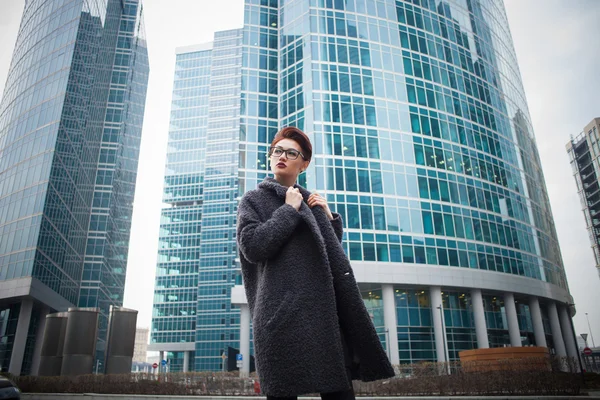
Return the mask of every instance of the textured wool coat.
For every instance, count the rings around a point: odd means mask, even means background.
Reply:
[[[361,296],[348,259],[340,245],[343,231],[341,217],[336,214],[331,222],[321,207],[310,208],[306,202],[311,193],[296,184],[304,199],[298,212],[285,202],[287,188],[268,177],[256,189],[246,193],[239,203],[237,235],[244,284],[253,323],[256,366],[263,393],[273,396],[292,396],[308,393],[324,393],[345,390],[350,387],[345,367],[351,368],[352,378],[368,381],[393,377],[394,371],[380,342]]]

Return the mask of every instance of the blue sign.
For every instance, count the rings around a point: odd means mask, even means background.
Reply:
[[[243,355],[241,354],[237,354],[236,356],[236,360],[238,361],[242,361],[243,359]]]
[[[162,366],[166,366],[167,364],[167,360],[162,360],[161,362]]]

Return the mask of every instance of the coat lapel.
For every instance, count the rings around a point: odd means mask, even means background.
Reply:
[[[317,220],[322,218],[326,218],[324,211],[320,207],[310,208],[306,202],[311,194],[308,190],[299,185],[295,184],[294,187],[298,189],[302,195],[304,200],[301,205],[299,212],[302,218],[309,228],[318,246],[320,252],[324,259],[327,260],[327,252],[323,236]],[[285,200],[287,188],[278,183],[275,179],[268,177],[259,184],[259,188],[267,189],[274,191],[277,195]]]

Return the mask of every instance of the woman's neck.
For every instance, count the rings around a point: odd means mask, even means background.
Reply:
[[[296,179],[289,178],[277,176],[275,176],[275,180],[281,185],[286,187],[290,187],[295,185]]]

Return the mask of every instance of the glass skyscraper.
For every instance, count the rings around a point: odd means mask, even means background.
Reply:
[[[570,160],[578,191],[592,249],[595,257],[597,271],[600,276],[600,219],[598,215],[600,211],[600,118],[595,118],[586,125],[581,133],[575,137],[572,137],[566,147]]]
[[[132,207],[148,73],[148,64],[141,5],[138,0],[81,0],[44,2],[31,0],[26,3],[0,108],[0,370],[18,374],[35,374],[46,315],[54,311],[63,311],[72,306],[97,307],[101,310],[98,355],[102,365],[109,305],[122,305]]]
[[[533,132],[504,7],[499,0],[246,0],[240,66],[233,51],[226,60],[216,60],[207,53],[203,78],[182,78],[180,64],[184,57],[200,58],[200,53],[183,49],[178,57],[172,119],[179,115],[178,86],[202,81],[209,86],[192,94],[189,102],[209,103],[205,121],[200,116],[206,109],[189,110],[188,119],[196,117],[208,150],[185,159],[206,174],[203,189],[207,196],[209,173],[218,180],[209,189],[218,202],[209,207],[198,197],[203,213],[214,212],[215,219],[199,213],[194,226],[200,228],[199,241],[194,243],[200,254],[189,262],[197,267],[198,291],[189,295],[207,315],[195,317],[196,343],[192,353],[178,344],[178,312],[160,314],[163,306],[177,308],[181,301],[160,284],[163,272],[176,276],[159,263],[151,349],[165,351],[169,359],[188,359],[172,368],[215,370],[223,368],[222,352],[241,351],[243,358],[242,370],[248,371],[252,349],[250,319],[237,264],[230,263],[235,247],[235,207],[230,194],[237,191],[237,199],[269,175],[267,150],[275,133],[284,126],[295,125],[310,135],[314,149],[312,163],[299,183],[326,196],[331,208],[342,215],[346,227],[343,242],[373,321],[393,363],[454,360],[464,349],[530,345],[548,346],[555,354],[577,356],[569,319],[573,310]],[[192,245],[179,232],[170,232],[168,246],[176,248]],[[220,100],[216,94],[221,77],[227,74],[232,93]],[[209,142],[219,144],[209,167]],[[221,36],[237,33],[216,33],[212,52],[216,51]],[[238,119],[234,87],[240,82]],[[169,212],[185,212],[185,206],[174,205]],[[172,145],[176,139],[171,137],[169,151],[184,154]],[[211,123],[224,131],[211,131]],[[170,334],[173,341],[160,339]],[[161,247],[168,244],[161,236]]]

